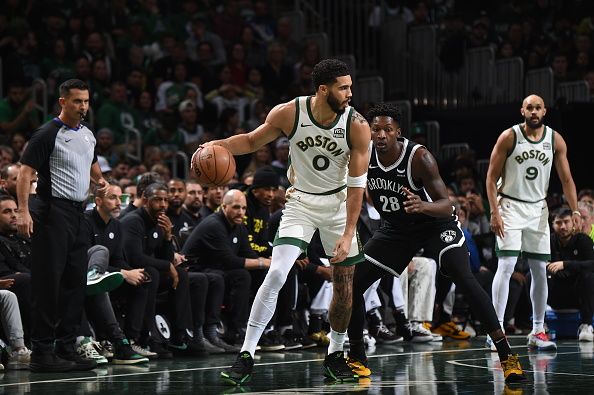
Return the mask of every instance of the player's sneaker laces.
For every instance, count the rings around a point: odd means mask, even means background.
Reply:
[[[459,329],[457,324],[451,321],[442,324],[431,331],[434,333],[436,333],[444,337],[449,337],[453,339],[460,340],[466,340],[470,338],[470,334]]]
[[[578,334],[578,338],[580,342],[593,342],[594,338],[594,331],[592,325],[588,324],[581,324],[579,327]]]
[[[77,347],[77,352],[79,356],[86,359],[95,361],[97,365],[106,364],[109,362],[103,355],[99,354],[93,344],[93,340],[89,337],[85,337]]]
[[[402,336],[399,336],[391,331],[382,323],[379,326],[371,327],[369,331],[372,336],[376,339],[377,343],[392,344],[403,340]]]
[[[357,381],[359,376],[352,371],[346,360],[342,351],[336,351],[326,356],[324,362],[323,361],[324,375],[328,378],[337,381]]]
[[[359,376],[359,378],[368,377],[371,375],[371,371],[368,366],[368,361],[362,361],[349,355],[347,359],[347,365],[351,368],[352,372]]]
[[[556,344],[550,340],[549,336],[544,332],[540,332],[536,334],[532,333],[528,335],[528,347],[542,351],[552,351],[557,349]]]
[[[245,351],[239,354],[234,364],[228,369],[220,373],[221,378],[225,383],[238,386],[246,383],[250,381],[254,363],[253,359],[249,352]]]
[[[501,365],[506,383],[511,383],[525,380],[526,379],[519,361],[519,358],[517,354],[512,354],[514,355],[509,355],[507,360],[501,361]]]

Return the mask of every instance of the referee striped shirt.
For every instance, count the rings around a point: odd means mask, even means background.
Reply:
[[[92,131],[85,125],[81,123],[78,127],[72,128],[63,123],[59,118],[55,118],[42,126],[33,134],[21,159],[21,163],[29,166],[38,171],[37,195],[43,199],[56,198],[62,198],[77,202],[81,202],[87,199],[90,182],[90,167],[97,159],[94,152],[96,141]]]

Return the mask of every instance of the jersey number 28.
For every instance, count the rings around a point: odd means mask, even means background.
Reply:
[[[384,195],[380,195],[379,199],[382,204],[382,210],[385,212],[394,212],[399,210],[400,209],[400,205],[398,200],[397,197],[393,196],[388,197]]]

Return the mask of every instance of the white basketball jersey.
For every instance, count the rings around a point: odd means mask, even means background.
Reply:
[[[346,185],[350,155],[350,143],[349,138],[351,113],[354,109],[348,105],[344,113],[337,117],[331,126],[324,126],[316,122],[311,112],[311,97],[299,97],[295,99],[296,111],[296,117],[293,130],[289,136],[290,144],[290,154],[287,175],[289,182],[298,190],[313,194],[331,194],[345,188]]]
[[[501,194],[517,200],[529,202],[537,202],[546,198],[554,156],[554,131],[545,125],[540,141],[533,141],[527,138],[523,129],[519,124],[512,127],[514,134],[514,146],[505,163],[501,178],[498,182],[498,189]]]

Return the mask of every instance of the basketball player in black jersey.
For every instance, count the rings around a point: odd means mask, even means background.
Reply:
[[[513,355],[498,320],[490,299],[471,273],[466,242],[458,223],[434,158],[426,148],[402,137],[397,109],[389,104],[378,104],[369,111],[368,117],[371,127],[373,143],[368,171],[367,186],[375,206],[384,221],[365,246],[364,250],[366,261],[356,266],[353,289],[353,310],[348,332],[350,342],[349,365],[360,376],[370,375],[362,336],[366,310],[363,295],[370,285],[387,273],[398,277],[418,250],[424,248],[424,256],[435,259],[444,275],[450,276],[459,289],[465,294],[474,314],[483,324],[486,330],[495,341],[506,381],[511,382],[523,380],[524,376],[517,355]]]

